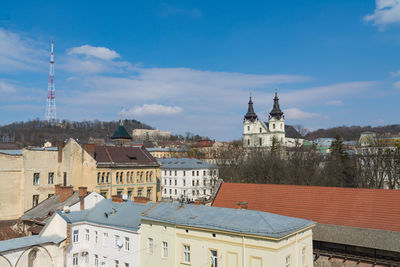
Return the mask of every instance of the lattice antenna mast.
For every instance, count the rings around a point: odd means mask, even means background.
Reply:
[[[51,47],[51,53],[50,66],[49,77],[48,86],[47,97],[46,116],[46,120],[51,123],[55,123],[56,121],[56,109],[55,94],[54,73],[54,60],[53,49],[54,43],[52,40]]]

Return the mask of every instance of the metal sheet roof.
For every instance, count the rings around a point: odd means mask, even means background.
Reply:
[[[33,235],[35,236],[30,236],[11,239],[10,240],[0,241],[0,252],[23,248],[32,246],[37,245],[49,243],[58,244],[66,238],[64,237],[59,236],[55,235],[49,236]]]
[[[150,209],[143,213],[143,219],[174,224],[184,226],[198,227],[213,230],[218,230],[238,233],[255,235],[276,238],[281,238],[304,228],[314,225],[312,221],[252,210],[211,207],[202,205],[193,205],[195,204],[182,205],[178,203],[157,203]]]
[[[127,201],[123,203],[117,203],[113,202],[109,199],[104,199],[95,205],[92,209],[81,211],[75,211],[68,213],[58,213],[69,222],[73,223],[80,222],[90,222],[98,224],[106,225],[136,231],[139,229],[141,218],[141,213],[154,204],[150,203],[145,204],[135,203],[131,201]]]
[[[161,168],[164,169],[200,169],[217,168],[217,166],[206,162],[204,161],[193,158],[168,158],[164,159],[158,159],[158,163],[162,164]]]

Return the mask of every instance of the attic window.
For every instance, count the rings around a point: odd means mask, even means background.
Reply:
[[[135,160],[138,158],[134,155],[128,155],[130,154],[127,155],[129,159]]]

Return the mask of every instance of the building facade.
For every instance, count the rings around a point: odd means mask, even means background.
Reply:
[[[250,266],[254,267],[279,266],[294,267],[313,266],[312,249],[312,222],[298,219],[268,214],[256,211],[216,208],[199,205],[182,205],[178,203],[160,203],[143,213],[141,241],[141,262],[149,266],[194,266],[227,267],[244,267]]]
[[[302,144],[303,140],[298,132],[291,126],[285,125],[285,117],[279,106],[279,99],[275,90],[274,104],[273,108],[269,114],[268,122],[264,122],[260,120],[254,110],[253,104],[251,96],[248,105],[248,112],[245,114],[243,124],[243,146],[247,148],[262,147],[270,147],[279,144],[285,146],[294,146],[297,144]]]
[[[158,161],[161,165],[161,194],[163,199],[172,199],[176,200],[181,199],[195,200],[200,198],[207,199],[211,197],[215,189],[214,188],[218,179],[218,167],[215,165],[207,163],[207,162],[192,158],[168,158],[166,159],[159,159]]]

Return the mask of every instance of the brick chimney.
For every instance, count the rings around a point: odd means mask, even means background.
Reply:
[[[80,210],[84,210],[85,208],[84,204],[84,200],[87,195],[87,187],[79,187],[78,190],[79,188],[78,194],[80,202]]]
[[[239,201],[241,202],[237,202],[237,209],[247,209],[248,207],[248,203],[245,201]]]
[[[62,154],[63,150],[62,152],[64,146],[64,142],[63,141],[59,141],[57,142],[58,154],[58,162],[61,163],[62,161]]]
[[[94,158],[95,158],[95,144],[83,144],[82,147],[88,154]]]
[[[134,202],[137,203],[141,203],[145,204],[145,203],[149,202],[149,198],[145,197],[134,197]]]
[[[67,199],[71,196],[72,196],[74,191],[73,190],[73,186],[66,186],[56,185],[55,188],[55,195],[59,195],[59,199],[60,203],[64,202]]]
[[[61,184],[56,184],[54,187],[54,195],[59,195],[60,194],[60,190]]]
[[[112,195],[112,202],[118,203],[122,203],[125,201],[122,199],[122,195]]]

